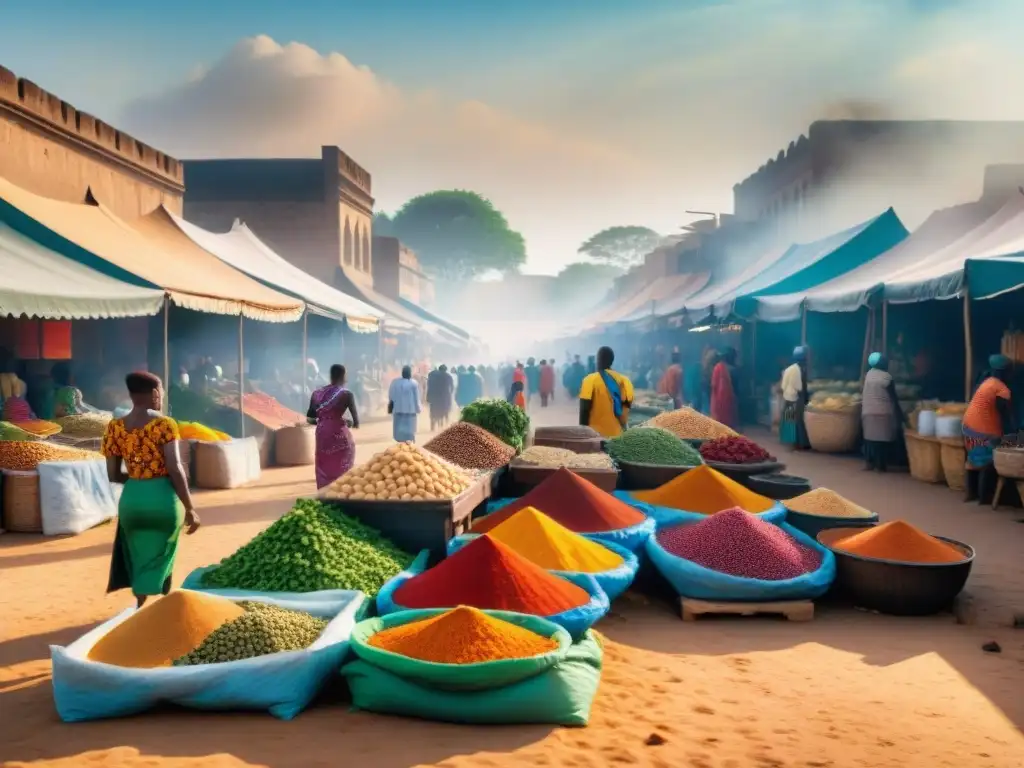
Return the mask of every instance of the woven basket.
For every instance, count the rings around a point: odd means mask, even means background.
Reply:
[[[302,466],[313,465],[315,461],[315,427],[308,425],[298,425],[277,430],[274,439],[274,454],[276,464],[280,466]]]
[[[3,527],[9,532],[32,533],[42,533],[42,518],[38,472],[4,472],[3,483],[3,506],[4,518]]]
[[[940,440],[940,459],[946,483],[952,491],[963,491],[966,486],[966,450],[962,439],[945,438]]]
[[[941,483],[945,482],[941,456],[941,445],[937,439],[924,437],[910,430],[905,430],[905,440],[907,451],[910,474],[914,478],[927,483]]]
[[[804,423],[808,439],[812,448],[820,453],[846,453],[855,450],[859,442],[861,431],[861,410],[859,405],[842,410],[824,411],[807,408],[804,412]]]
[[[1002,477],[1010,479],[1024,479],[1024,448],[997,447],[993,453],[993,460],[994,466],[998,474]]]

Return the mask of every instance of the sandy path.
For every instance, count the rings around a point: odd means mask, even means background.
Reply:
[[[906,766],[1024,766],[1024,740],[1016,726],[1024,723],[1024,652],[1021,632],[988,626],[960,627],[949,617],[897,619],[826,607],[810,625],[759,619],[682,624],[667,605],[632,597],[621,600],[599,627],[608,639],[605,674],[588,729],[458,727],[350,713],[339,691],[328,691],[320,702],[288,724],[263,714],[210,714],[170,711],[105,722],[65,725],[55,717],[50,692],[47,644],[65,644],[131,601],[126,595],[103,595],[112,528],[107,525],[73,538],[55,540],[9,535],[0,538],[0,759],[6,765],[136,767],[330,766],[367,764],[379,768],[426,766],[692,766],[696,768]],[[200,496],[205,528],[183,546],[175,578],[231,552],[287,509],[292,498],[312,489],[309,469],[268,471],[258,487]],[[850,462],[811,456],[810,465],[841,493],[877,495],[880,513],[916,508],[941,519],[966,514],[948,491],[919,503],[922,486],[904,477],[863,477]],[[989,542],[981,583],[994,594],[1013,599],[992,574],[1014,574],[1020,558],[1002,559],[1019,550],[1024,529],[1009,517],[979,513],[971,522],[976,538]],[[361,453],[380,449],[388,426],[372,425],[360,434]],[[995,637],[1004,646],[1002,655],[983,654],[979,645]],[[994,546],[1011,535],[1017,544]],[[653,733],[665,743],[646,745]]]

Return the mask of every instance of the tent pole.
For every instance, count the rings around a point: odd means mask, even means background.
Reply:
[[[887,354],[888,324],[888,301],[883,299],[882,304],[882,327],[881,350],[883,355]]]
[[[308,388],[308,367],[307,363],[308,357],[308,305],[303,313],[302,346],[302,359],[300,368],[302,372],[302,385],[303,401],[304,403],[309,395]]]
[[[239,367],[238,376],[239,413],[240,419],[240,437],[245,438],[245,419],[243,403],[244,393],[244,315],[240,313],[239,319],[238,338]]]
[[[970,402],[971,398],[973,371],[973,354],[972,335],[969,292],[966,288],[963,295],[963,313],[965,344],[965,395],[964,402]]]
[[[875,311],[874,307],[869,307],[869,313],[867,318],[865,336],[862,355],[862,359],[860,379],[862,384],[866,374],[868,363],[868,358],[871,352],[870,346],[874,335],[875,315]]]
[[[164,400],[163,409],[165,415],[171,415],[170,405],[169,390],[171,383],[169,344],[169,308],[170,304],[169,295],[165,293],[164,299],[163,316],[163,371],[165,392],[167,393]]]
[[[807,343],[807,310],[806,301],[801,304],[801,346],[805,346]]]

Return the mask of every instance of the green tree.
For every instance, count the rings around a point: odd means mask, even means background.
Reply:
[[[374,214],[372,222],[372,233],[376,236],[394,236],[394,226],[392,218],[385,212],[379,211]]]
[[[495,271],[504,274],[518,270],[527,261],[524,236],[510,228],[503,214],[487,199],[474,192],[462,190],[440,190],[416,197],[404,204],[392,217],[393,235],[416,252],[424,269],[441,278],[457,280],[471,279]]]
[[[645,256],[656,248],[663,237],[653,230],[642,226],[616,226],[605,229],[594,235],[581,245],[578,252],[600,262],[624,268],[638,264]]]

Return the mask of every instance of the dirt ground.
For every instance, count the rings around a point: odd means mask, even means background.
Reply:
[[[4,766],[209,768],[371,765],[375,768],[544,766],[574,768],[620,765],[707,768],[801,768],[984,766],[1011,768],[1024,766],[1024,631],[1009,626],[1013,613],[1024,610],[1024,530],[1020,510],[996,512],[961,503],[956,493],[899,476],[864,474],[855,460],[807,454],[787,457],[791,471],[845,494],[889,519],[901,517],[934,532],[973,543],[979,555],[968,587],[976,608],[967,626],[947,615],[921,619],[885,617],[839,607],[823,606],[813,622],[792,624],[768,619],[705,620],[684,625],[669,606],[627,594],[597,627],[607,639],[605,672],[587,729],[536,727],[461,727],[350,712],[341,692],[332,689],[293,722],[281,722],[264,713],[218,714],[170,710],[119,720],[69,725],[59,722],[52,706],[47,645],[68,643],[131,602],[128,594],[103,594],[113,530],[109,524],[76,537],[56,539],[9,534],[0,537],[0,757]],[[293,498],[313,490],[312,468],[270,470],[256,487],[197,496],[205,527],[182,545],[175,579],[232,551],[288,509]],[[358,433],[362,459],[387,444],[389,424],[373,424]],[[539,423],[571,423],[569,409],[545,413]],[[1003,647],[1000,654],[982,652],[981,645],[994,639]]]

